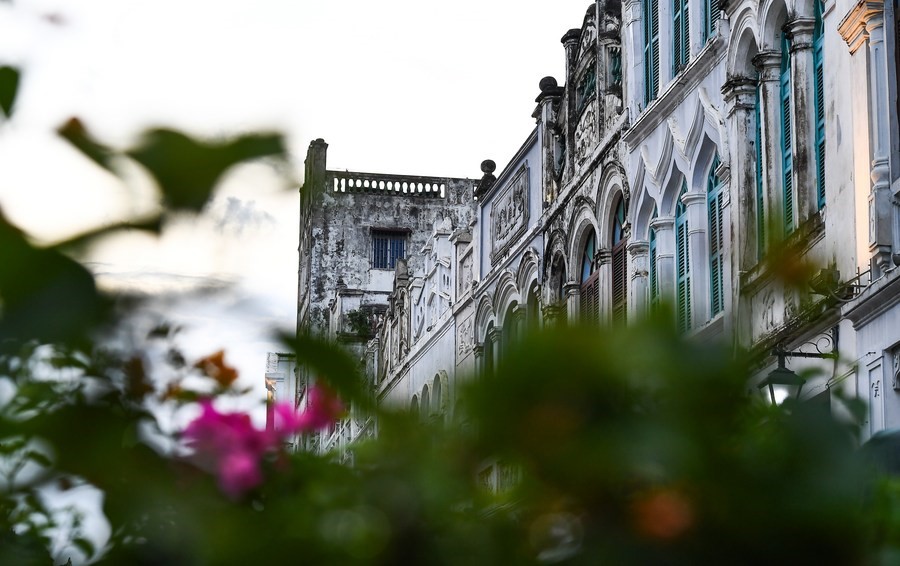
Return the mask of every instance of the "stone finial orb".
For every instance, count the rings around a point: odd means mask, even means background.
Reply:
[[[557,81],[554,77],[550,76],[546,76],[539,81],[539,87],[541,92],[546,92],[550,90],[555,89],[558,85]]]
[[[484,160],[481,164],[481,171],[486,174],[491,174],[495,171],[496,167],[496,163],[492,160],[488,159],[489,160]]]

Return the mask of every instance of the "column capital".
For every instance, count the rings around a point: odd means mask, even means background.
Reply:
[[[752,110],[755,106],[759,81],[755,78],[751,78],[743,76],[733,76],[727,80],[721,89],[727,108],[726,114],[730,117],[737,110]]]
[[[872,29],[883,25],[884,0],[859,0],[850,10],[838,25],[838,31],[848,45],[851,54],[855,53],[866,41]]]
[[[753,57],[752,62],[755,67],[760,73],[759,80],[765,82],[778,81],[779,79],[781,60],[782,56],[780,51],[772,50],[760,51],[757,55]]]
[[[630,256],[635,257],[646,256],[649,252],[649,243],[645,241],[630,241],[626,246],[627,251]]]
[[[576,296],[580,293],[580,283],[574,281],[570,281],[564,284],[564,291],[567,297],[571,297]]]
[[[792,38],[791,45],[791,53],[812,49],[812,39],[815,27],[815,19],[810,17],[804,17],[798,16],[786,24],[785,28]]]
[[[667,216],[661,216],[651,220],[649,224],[650,228],[657,231],[661,231],[672,230],[674,226],[675,217]]]
[[[705,203],[707,199],[707,194],[700,192],[688,192],[681,196],[682,201],[686,207],[689,207],[696,204]]]

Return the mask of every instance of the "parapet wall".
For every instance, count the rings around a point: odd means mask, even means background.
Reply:
[[[379,194],[387,196],[397,196],[406,195],[422,197],[445,198],[448,185],[454,180],[447,178],[412,176],[366,173],[343,171],[326,171],[325,183],[327,189],[334,193]]]

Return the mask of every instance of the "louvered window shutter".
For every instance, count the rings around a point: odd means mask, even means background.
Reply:
[[[613,320],[617,322],[624,322],[627,317],[627,255],[624,241],[619,243],[613,251],[612,263],[613,275],[612,288],[613,310]]]
[[[582,283],[580,293],[580,310],[582,322],[586,324],[596,324],[599,318],[599,271],[595,271],[586,281]]]
[[[719,4],[719,0],[705,0],[704,5],[705,10],[704,19],[705,20],[703,42],[709,41],[715,33],[716,29],[716,25],[719,19],[720,11]]]
[[[782,61],[780,83],[781,107],[782,153],[783,179],[783,209],[785,234],[790,234],[793,230],[793,218],[794,206],[792,176],[792,138],[791,91],[791,70],[790,43],[786,36],[782,37]]]
[[[690,265],[688,234],[688,225],[685,207],[680,198],[676,210],[676,230],[677,294],[678,326],[681,331],[688,331],[691,327],[691,288]]]
[[[650,303],[652,309],[657,306],[659,299],[659,286],[657,262],[657,254],[656,231],[651,228],[649,235],[649,265],[650,293]]]
[[[815,24],[813,40],[815,115],[815,139],[817,182],[817,205],[820,210],[825,204],[825,175],[826,171],[825,156],[825,112],[824,89],[823,40],[822,0],[815,0]]]
[[[658,0],[643,0],[644,62],[644,79],[645,85],[644,100],[645,106],[657,97],[659,81],[659,33]]]
[[[688,5],[688,0],[673,0],[673,75],[677,74],[688,64],[690,53],[689,43],[690,35]]]
[[[763,193],[762,135],[761,94],[761,85],[758,89],[755,104],[755,133],[756,155],[756,200],[757,208],[756,212],[757,228],[758,259],[762,259],[765,253],[766,247],[766,232],[765,207]]]
[[[708,203],[710,274],[710,312],[713,317],[723,310],[724,302],[723,290],[724,264],[723,191],[719,179],[715,172],[720,163],[717,156],[711,165],[708,177]]]

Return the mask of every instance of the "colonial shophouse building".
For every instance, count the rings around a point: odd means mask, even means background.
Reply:
[[[900,109],[898,105],[898,13],[896,1],[810,0],[600,0],[591,4],[581,25],[562,36],[567,76],[542,79],[533,115],[537,126],[502,170],[485,160],[480,181],[328,172],[322,140],[311,143],[302,190],[298,329],[322,333],[349,344],[364,364],[380,400],[432,415],[453,412],[457,380],[478,371],[490,372],[500,352],[523,324],[545,324],[562,319],[628,323],[658,305],[671,304],[681,332],[695,340],[713,340],[755,352],[760,380],[777,364],[776,349],[789,369],[818,368],[800,398],[828,404],[836,388],[869,402],[865,435],[900,425],[900,226]],[[372,427],[349,419],[321,441],[320,448],[340,447]],[[815,266],[812,279],[790,280],[788,257]],[[838,360],[791,356],[823,353],[838,353]]]

